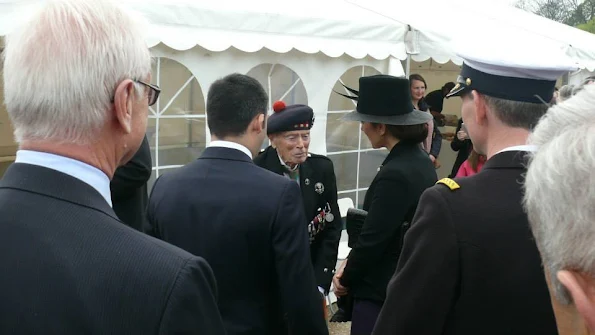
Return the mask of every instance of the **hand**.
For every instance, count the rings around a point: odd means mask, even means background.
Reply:
[[[461,130],[458,132],[457,133],[457,138],[461,141],[465,140],[469,138],[467,133],[465,131]]]
[[[332,281],[333,281],[335,295],[339,297],[347,295],[348,291],[348,289],[342,285],[341,286],[340,280],[343,274],[345,266],[346,266],[347,260],[345,260],[341,265],[333,277]]]
[[[434,163],[435,165],[436,159],[433,155],[430,154],[429,157],[431,159],[432,163]]]

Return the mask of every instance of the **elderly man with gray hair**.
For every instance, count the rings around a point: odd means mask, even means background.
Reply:
[[[526,175],[525,188],[525,204],[531,225],[545,268],[560,334],[595,334],[595,328],[595,130],[595,85],[587,85],[577,95],[566,101],[551,108],[535,129],[529,139],[530,143],[540,147],[533,155]]]
[[[160,89],[150,83],[151,58],[143,34],[145,30],[134,17],[106,0],[53,0],[39,3],[28,19],[6,38],[4,76],[5,102],[19,148],[16,158],[0,182],[0,262],[2,269],[0,280],[0,334],[223,334],[222,321],[217,311],[214,275],[206,261],[134,230],[121,223],[114,212],[110,196],[110,180],[118,166],[126,163],[138,150],[146,130],[148,107],[157,101]]]

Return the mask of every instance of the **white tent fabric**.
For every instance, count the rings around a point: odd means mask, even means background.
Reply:
[[[378,59],[386,59],[392,56],[402,60],[406,58],[404,43],[406,26],[360,8],[342,0],[303,0],[297,3],[286,0],[221,1],[205,0],[124,0],[121,3],[146,17],[150,23],[149,39],[148,43],[150,47],[163,43],[174,50],[187,50],[198,45],[210,51],[219,52],[232,47],[245,52],[254,52],[264,48],[280,53],[285,53],[293,49],[309,54],[321,52],[330,57],[339,57],[346,54],[356,59],[361,59],[368,56]],[[0,36],[5,35],[14,24],[15,17],[13,13],[17,4],[31,1],[0,1]]]
[[[473,43],[473,40],[479,38],[488,39],[505,37],[510,40],[520,41],[535,46],[538,51],[540,45],[546,44],[560,48],[575,61],[580,68],[595,69],[595,35],[539,16],[510,6],[472,0],[453,0],[449,1],[425,0],[416,0],[415,6],[409,6],[400,1],[368,0],[345,0],[373,13],[380,14],[397,22],[406,23],[419,32],[414,42],[417,48],[411,58],[416,61],[424,61],[431,57],[437,62],[444,63],[451,60],[460,66],[461,60],[456,54],[456,45],[462,42]],[[508,47],[504,44],[493,47]],[[536,54],[535,57],[548,56]]]
[[[409,50],[414,61],[424,61],[431,58],[440,63],[445,63],[451,60],[460,66],[461,60],[456,54],[455,41],[483,37],[502,36],[532,44],[549,43],[561,48],[583,68],[595,71],[595,35],[552,21],[513,7],[469,0],[416,0],[414,7],[408,1],[362,0],[304,0],[296,3],[288,0],[258,0],[248,1],[226,0],[121,0],[124,4],[147,17],[151,24],[148,44],[152,47],[162,43],[175,50],[186,50],[198,45],[208,50],[218,52],[232,47],[245,52],[254,52],[264,48],[280,53],[285,53],[293,49],[309,54],[320,52],[330,57],[339,57],[345,54],[356,59],[362,59],[367,56],[377,59],[385,59],[392,57],[403,60]],[[14,13],[17,4],[44,1],[40,0],[0,0],[0,37],[9,32],[17,17]],[[408,32],[408,25],[414,28],[415,32]]]

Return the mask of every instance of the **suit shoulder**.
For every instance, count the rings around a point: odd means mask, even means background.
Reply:
[[[311,153],[307,154],[309,155],[308,160],[313,164],[321,165],[326,166],[333,166],[333,163],[331,159],[326,156],[318,154]]]
[[[262,166],[266,160],[272,148],[274,150],[271,145],[268,147],[260,150],[257,155],[253,158],[253,162],[257,165]]]

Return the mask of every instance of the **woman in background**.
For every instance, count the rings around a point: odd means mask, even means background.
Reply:
[[[422,142],[422,146],[429,155],[430,159],[437,169],[439,166],[437,159],[441,149],[442,140],[442,136],[440,132],[437,128],[436,124],[432,118],[427,124],[429,130],[427,138]],[[411,74],[409,78],[412,102],[415,109],[429,113],[429,107],[424,98],[427,84],[424,78],[418,74]]]
[[[471,176],[479,172],[483,166],[487,158],[486,156],[478,153],[474,150],[472,150],[469,157],[461,166],[457,172],[456,177],[464,177]]]

